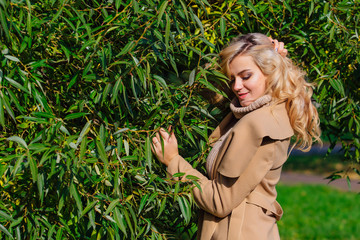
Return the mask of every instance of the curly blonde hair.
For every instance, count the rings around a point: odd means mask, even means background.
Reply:
[[[229,46],[222,50],[220,54],[222,71],[230,78],[229,73],[229,65],[236,56],[243,55],[251,56],[256,64],[267,78],[266,83],[266,94],[270,95],[274,104],[285,102],[291,125],[295,133],[295,141],[294,146],[303,151],[310,151],[313,141],[317,141],[321,143],[320,136],[321,133],[319,123],[320,123],[317,110],[311,100],[313,92],[312,88],[313,84],[306,82],[305,77],[306,74],[288,58],[280,55],[274,48],[270,40],[265,35],[258,33],[250,33],[236,38],[231,42]]]

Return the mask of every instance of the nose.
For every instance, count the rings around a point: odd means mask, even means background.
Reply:
[[[239,78],[235,78],[234,82],[233,83],[232,88],[234,91],[238,91],[242,89],[243,87],[243,83],[241,79]]]

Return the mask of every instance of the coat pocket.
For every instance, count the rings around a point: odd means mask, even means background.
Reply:
[[[271,202],[267,199],[267,197],[262,194],[256,192],[252,192],[247,198],[247,203],[255,205],[262,208],[264,213],[265,214],[269,216],[273,216],[277,221],[280,220],[283,214],[283,211],[280,205],[277,201]]]

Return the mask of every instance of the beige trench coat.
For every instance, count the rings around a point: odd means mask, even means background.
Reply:
[[[185,160],[180,156],[174,157],[168,167],[168,171],[171,175],[181,172],[198,177],[201,190],[196,187],[193,190],[195,201],[203,211],[200,217],[198,229],[198,238],[202,240],[219,239],[249,239],[253,240],[280,239],[276,223],[281,217],[283,212],[276,200],[277,193],[275,187],[279,180],[282,167],[287,158],[290,138],[294,133],[289,121],[288,115],[284,103],[273,106],[265,106],[247,114],[237,121],[230,112],[210,136],[210,141],[216,141],[230,126],[234,126],[229,135],[223,144],[216,158],[210,175],[210,179],[196,170]]]

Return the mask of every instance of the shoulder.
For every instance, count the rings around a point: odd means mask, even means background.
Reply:
[[[273,139],[283,139],[291,137],[294,133],[294,132],[291,126],[287,111],[284,102],[276,105],[268,106],[263,107],[249,113],[239,120],[233,129],[234,133],[235,134],[242,131],[241,129],[246,128],[250,129],[256,135],[261,138],[265,137],[269,137]]]

